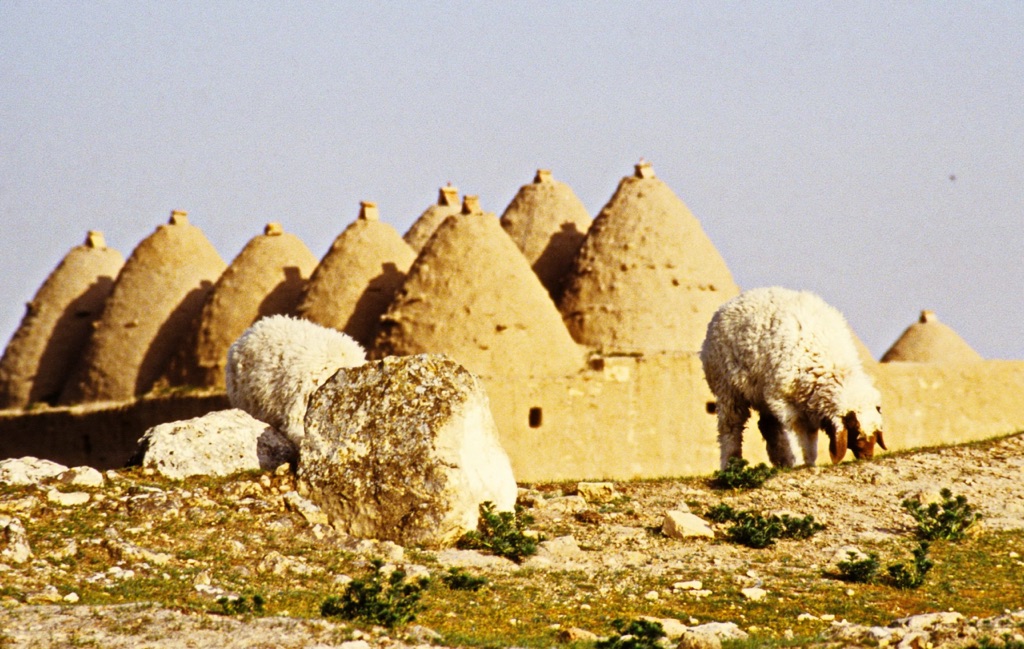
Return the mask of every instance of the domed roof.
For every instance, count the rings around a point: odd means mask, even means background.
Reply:
[[[440,189],[437,203],[428,207],[412,225],[403,237],[406,243],[418,254],[437,228],[447,217],[460,212],[461,208],[459,200],[458,189],[450,184]]]
[[[444,220],[414,263],[382,322],[374,353],[376,357],[422,353],[445,353],[474,373],[484,376],[567,375],[575,372],[583,366],[583,351],[573,342],[548,294],[520,252],[501,228],[495,215],[481,211],[476,196],[466,196],[461,213]]]
[[[567,184],[553,180],[550,171],[542,169],[537,171],[533,183],[522,186],[501,217],[500,222],[503,228],[522,252],[533,269],[554,299],[558,299],[565,278],[592,222],[591,218],[584,205]]]
[[[221,275],[207,296],[200,315],[180,353],[175,355],[168,370],[171,385],[193,385],[213,387],[224,387],[227,349],[249,326],[264,316],[293,313],[318,259],[297,236],[284,232],[279,223],[267,223],[263,234],[252,238]]]
[[[201,310],[206,296],[225,268],[225,263],[199,228],[189,224],[185,212],[173,211],[168,224],[160,225],[155,232],[138,244],[120,272],[77,370],[72,375],[60,397],[64,404],[108,400],[129,400],[150,390]]]
[[[559,308],[576,342],[609,352],[699,351],[712,315],[721,304],[740,293],[725,263],[685,204],[663,182],[655,177],[649,163],[636,164],[635,175],[623,178],[616,191],[594,221],[569,273]]]
[[[907,361],[914,362],[967,362],[983,360],[983,357],[972,348],[952,329],[938,320],[933,311],[923,310],[917,323],[911,324],[882,357],[881,362]]]
[[[56,403],[68,375],[81,355],[124,261],[120,252],[106,246],[102,232],[89,231],[84,244],[72,248],[50,274],[27,306],[26,313],[0,360],[0,408],[19,408],[38,402]]]
[[[380,221],[376,203],[362,202],[359,217],[339,235],[314,271],[296,312],[299,316],[326,327],[331,327],[346,333],[366,348],[371,346],[377,333],[380,319],[405,278],[405,274],[415,259],[415,253],[402,239],[393,227]]]

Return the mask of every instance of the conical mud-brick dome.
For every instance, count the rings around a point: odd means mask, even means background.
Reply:
[[[380,317],[387,309],[415,258],[415,253],[402,239],[394,228],[380,221],[376,203],[362,202],[359,217],[339,235],[313,273],[297,311],[299,316],[321,325],[337,329],[347,334],[366,348],[371,346],[377,334]]]
[[[910,325],[882,357],[881,362],[907,361],[912,362],[963,362],[980,361],[984,358],[972,348],[952,329],[938,320],[933,311],[923,310],[918,322]]]
[[[437,228],[447,217],[460,212],[461,208],[459,200],[458,189],[450,184],[440,189],[437,203],[428,207],[412,225],[403,237],[406,243],[418,254]]]
[[[558,300],[566,276],[591,224],[592,220],[585,207],[569,186],[564,183],[552,180],[550,170],[538,170],[533,183],[523,186],[506,209],[500,220],[502,227],[521,251],[554,300]]]
[[[225,382],[224,373],[228,348],[249,326],[264,316],[281,314],[290,315],[294,312],[318,259],[297,236],[284,232],[279,223],[268,223],[263,234],[251,239],[220,277],[207,297],[201,313],[180,353],[175,355],[167,372],[171,385],[192,385],[223,388]]]
[[[637,164],[634,176],[623,178],[613,196],[595,220],[577,256],[559,305],[566,323],[577,343],[611,352],[698,351],[702,345],[708,323],[717,307],[740,292],[723,260],[685,204],[663,182],[655,177],[648,163]]]
[[[188,332],[193,321],[198,315],[208,293],[225,268],[224,262],[199,228],[189,224],[185,212],[173,211],[168,224],[159,226],[154,233],[138,244],[121,271],[79,366],[65,387],[61,399],[64,404],[108,400],[127,400],[149,391]]]
[[[550,297],[520,252],[501,228],[495,215],[481,212],[476,196],[467,196],[461,213],[444,220],[410,269],[406,280],[384,318],[374,353],[376,357],[425,353],[445,353],[474,373],[484,376],[568,375],[578,371],[583,365],[583,351],[571,339]]]
[[[102,233],[90,230],[84,244],[71,249],[45,281],[27,307],[26,313],[0,360],[0,408],[20,408],[36,402],[56,403],[68,375],[81,355],[124,261],[123,256],[117,250],[106,247]]]

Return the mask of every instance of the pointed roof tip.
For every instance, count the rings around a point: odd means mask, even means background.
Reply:
[[[374,221],[379,221],[379,211],[376,203],[371,201],[361,201],[360,206],[360,212],[358,218],[359,220]]]
[[[168,223],[171,225],[188,225],[189,223],[186,211],[180,210],[172,210],[170,216]]]
[[[461,212],[463,214],[478,214],[482,213],[478,195],[466,195],[463,200],[463,204]]]
[[[652,165],[651,163],[641,158],[639,162],[634,167],[634,174],[636,178],[645,179],[655,178]]]
[[[284,231],[282,225],[278,222],[268,222],[265,226],[264,231],[264,235],[271,236],[278,236],[282,235]]]
[[[105,238],[102,232],[97,230],[88,230],[84,246],[91,248],[106,248]]]
[[[538,169],[533,182],[536,184],[553,182],[552,173],[550,169]]]
[[[921,311],[918,321],[909,326],[880,359],[883,363],[898,361],[923,362],[962,362],[983,360],[983,357],[950,327],[939,320],[934,311],[925,309]]]
[[[449,181],[446,186],[440,188],[439,192],[438,203],[436,204],[443,206],[454,206],[458,205],[458,188],[452,185]]]

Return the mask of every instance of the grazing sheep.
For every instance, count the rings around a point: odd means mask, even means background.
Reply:
[[[228,349],[226,373],[226,390],[231,405],[276,428],[297,445],[305,433],[304,420],[308,399],[315,390],[341,368],[358,366],[365,362],[365,353],[361,346],[348,336],[336,330],[323,327],[308,321],[281,315],[263,318],[248,328]]]
[[[814,294],[775,287],[750,290],[723,304],[711,319],[700,355],[707,383],[717,399],[718,435],[723,470],[731,457],[741,457],[742,433],[752,407],[760,412],[759,429],[765,439],[770,461],[777,466],[795,466],[797,445],[801,449],[805,465],[816,463],[818,429],[824,429],[829,438],[829,450],[833,464],[842,461],[848,446],[857,458],[871,459],[876,441],[884,449],[879,393],[864,370],[848,325],[841,313]]]

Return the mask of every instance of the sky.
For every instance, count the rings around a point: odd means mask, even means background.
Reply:
[[[840,310],[877,358],[928,308],[986,358],[1024,358],[1024,2],[843,1],[573,2],[229,2],[0,0],[0,346],[11,338],[32,296],[59,260],[94,228],[126,256],[176,209],[185,210],[228,262],[271,220],[299,236],[319,258],[358,213],[360,200],[377,201],[382,219],[403,233],[448,181],[479,198],[484,209],[499,215],[538,167],[551,169],[595,215],[642,157],[691,209],[743,288],[778,285],[815,291]]]

